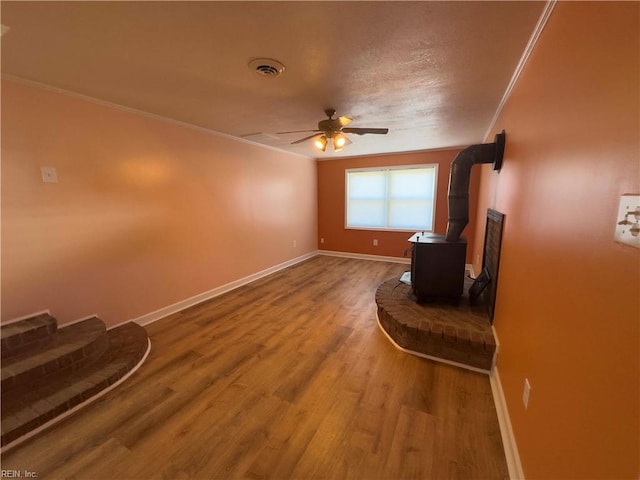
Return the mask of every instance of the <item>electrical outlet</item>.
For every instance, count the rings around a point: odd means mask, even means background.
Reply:
[[[615,241],[638,248],[640,248],[640,195],[636,195],[624,194],[620,198],[618,213],[616,220]]]
[[[324,238],[321,238],[320,241],[321,244],[324,244],[324,240],[325,242]]]
[[[55,167],[41,167],[41,171],[42,181],[45,183],[58,183],[57,173]]]
[[[378,241],[377,239],[373,239],[373,246],[378,246]]]
[[[293,247],[296,248],[297,246],[297,241],[295,240],[293,240]]]
[[[525,410],[528,409],[528,404],[530,396],[531,386],[527,378],[525,378],[522,398],[525,409]]]

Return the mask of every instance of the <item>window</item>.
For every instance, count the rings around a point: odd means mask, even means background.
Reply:
[[[419,165],[411,166],[346,170],[346,228],[432,231],[434,218],[437,165]]]

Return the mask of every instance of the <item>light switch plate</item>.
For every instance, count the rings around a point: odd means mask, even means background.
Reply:
[[[41,167],[42,182],[46,183],[58,183],[57,173],[55,167]]]
[[[636,248],[640,248],[640,195],[633,194],[624,194],[620,198],[618,213],[616,220],[615,241],[632,246]]]

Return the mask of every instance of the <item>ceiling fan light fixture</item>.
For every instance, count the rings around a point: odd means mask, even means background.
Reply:
[[[325,134],[314,140],[313,144],[315,148],[323,152],[326,150],[327,144],[328,142]]]
[[[333,138],[333,143],[334,151],[338,152],[342,150],[347,144],[348,140],[346,136],[341,133],[337,133]]]
[[[330,142],[335,152],[339,152],[352,143],[345,133],[350,134],[362,135],[369,134],[388,134],[388,128],[356,128],[346,127],[352,120],[347,117],[332,118],[335,114],[335,110],[326,108],[325,113],[329,118],[318,122],[318,127],[314,130],[298,130],[294,131],[278,132],[278,134],[301,133],[309,133],[313,132],[312,134],[291,142],[292,146],[310,140],[314,148],[325,153],[328,143]]]

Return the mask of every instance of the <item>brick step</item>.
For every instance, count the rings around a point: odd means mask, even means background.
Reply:
[[[1,387],[3,392],[22,387],[35,388],[42,383],[49,383],[58,377],[62,376],[79,369],[83,366],[100,357],[106,350],[109,344],[104,323],[96,317],[88,319],[60,329],[46,343],[39,345],[32,344],[32,348],[18,355],[11,356],[3,360],[1,375]]]
[[[37,429],[49,426],[65,416],[73,409],[99,397],[101,393],[108,389],[123,378],[140,364],[149,348],[149,338],[144,328],[131,322],[108,331],[106,335],[108,342],[108,348],[97,360],[47,384],[32,388],[21,387],[7,392],[2,391],[1,432],[1,444],[3,448],[10,444],[14,444],[23,437]]]
[[[386,281],[379,286],[375,296],[379,325],[396,346],[412,353],[464,367],[488,373],[492,368],[496,351],[496,343],[485,307],[480,305],[472,306],[469,301],[468,289],[473,282],[465,278],[464,293],[456,305],[449,302],[418,303],[411,292],[411,287],[394,278]]]
[[[45,344],[51,341],[57,330],[57,322],[49,313],[44,313],[0,327],[0,334],[1,356],[3,360],[10,357],[21,354],[28,350]]]

